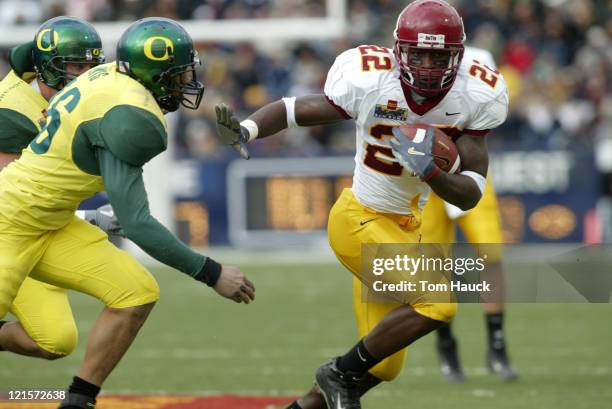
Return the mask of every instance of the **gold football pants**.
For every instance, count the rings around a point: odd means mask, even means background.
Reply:
[[[360,204],[350,189],[345,189],[330,211],[328,234],[331,246],[340,262],[353,273],[353,302],[359,337],[364,337],[392,310],[404,304],[401,303],[368,301],[368,295],[363,293],[361,266],[361,258],[362,244],[371,243],[419,244],[420,215],[407,216],[379,213]],[[420,300],[417,304],[410,304],[418,313],[429,318],[445,322],[450,321],[456,313],[456,305],[452,303],[439,303]],[[377,378],[388,381],[398,376],[404,364],[407,353],[407,347],[384,360],[368,371]]]

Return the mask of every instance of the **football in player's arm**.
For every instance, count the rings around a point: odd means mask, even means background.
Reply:
[[[391,144],[395,157],[405,168],[410,169],[431,187],[433,191],[446,201],[464,210],[473,208],[478,202],[484,189],[484,183],[488,169],[488,155],[486,145],[486,139],[482,136],[489,130],[479,130],[476,136],[468,132],[462,135],[455,135],[457,148],[461,157],[462,171],[470,175],[441,172],[434,162],[431,153],[433,134],[428,133],[424,141],[416,143],[403,135],[396,127],[392,134]],[[241,122],[234,116],[231,108],[223,104],[216,106],[217,125],[218,133],[225,143],[232,146],[245,158],[250,157],[245,143],[272,135],[286,128],[334,124],[349,119],[358,119],[356,113],[349,113],[335,102],[333,95],[321,94],[299,97],[286,98],[266,105]],[[493,111],[499,110],[503,120],[507,108],[502,101],[495,100],[491,103],[498,106],[488,108]],[[425,155],[412,155],[408,153],[411,147],[424,151]],[[423,64],[436,64],[435,58],[427,55],[420,58],[430,59]],[[329,91],[334,91],[328,77]],[[340,62],[343,56],[337,58],[336,65]],[[329,75],[335,70],[333,66]],[[346,53],[351,53],[356,50],[350,50]]]
[[[287,121],[288,115],[292,115],[294,122],[292,127],[336,124],[353,117],[343,114],[325,94],[292,98],[292,103],[287,102],[288,98],[268,104],[257,111],[240,123],[234,118],[231,108],[221,104],[216,107],[218,128],[218,133],[226,144],[235,146],[243,152],[248,152],[244,145],[253,139],[267,137],[289,127]],[[480,184],[471,177],[460,174],[449,174],[441,171],[434,162],[431,152],[433,134],[428,134],[425,140],[417,144],[399,133],[396,137],[397,142],[392,144],[397,160],[405,167],[414,171],[444,200],[466,210],[474,207],[482,195]],[[466,135],[457,139],[456,143],[462,162],[462,170],[475,172],[485,180],[488,168],[488,157],[485,139],[479,136]],[[425,150],[425,156],[408,154],[408,150],[412,147]],[[428,169],[430,173],[425,173]]]
[[[225,143],[234,147],[243,157],[248,158],[247,142],[293,127],[331,124],[350,119],[356,123],[356,164],[352,189],[344,191],[330,212],[328,235],[334,253],[356,278],[360,278],[361,243],[418,243],[421,212],[430,188],[446,201],[464,209],[474,208],[484,192],[488,163],[485,135],[504,121],[507,113],[508,98],[503,78],[477,61],[462,61],[465,37],[462,21],[455,9],[446,2],[435,0],[421,0],[412,3],[400,14],[395,32],[394,50],[372,45],[365,45],[346,51],[337,57],[327,76],[323,94],[288,98],[268,104],[241,122],[228,107],[222,104],[216,107],[218,133]],[[456,311],[455,304],[430,302],[412,304],[408,302],[385,305],[363,301],[360,295],[363,287],[357,283],[354,287],[353,299],[361,341],[344,355],[319,368],[316,374],[318,390],[314,389],[289,407],[306,409],[342,407],[360,409],[360,396],[381,381],[394,379],[403,367],[406,346],[452,319]],[[433,132],[425,132],[423,138],[407,138],[396,128],[405,124],[425,124],[442,129],[453,137],[461,157],[462,169],[458,175],[441,172],[434,162],[431,151]],[[358,222],[369,215],[366,226]]]

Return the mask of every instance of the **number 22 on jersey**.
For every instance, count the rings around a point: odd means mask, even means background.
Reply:
[[[403,172],[403,168],[398,161],[397,163],[390,147],[373,144],[368,144],[365,148],[366,152],[363,161],[365,165],[374,170],[389,176],[401,176]],[[380,124],[376,124],[370,128],[370,135],[378,139],[383,139],[384,136],[393,137],[392,129],[396,126]]]
[[[392,67],[392,62],[388,54],[388,50],[382,47],[371,45],[366,46],[362,46],[358,47],[359,50],[362,56],[361,61],[362,71],[381,70],[390,70]]]
[[[473,60],[473,64],[470,66],[469,73],[472,76],[479,79],[494,89],[499,79],[499,71],[493,69],[484,64],[483,64],[476,60]]]
[[[47,117],[47,121],[45,125],[39,133],[30,144],[32,151],[37,154],[43,154],[47,152],[54,137],[61,123],[61,115],[64,113],[70,113],[75,109],[81,97],[79,89],[75,87],[68,90],[60,95],[49,107],[46,113]]]

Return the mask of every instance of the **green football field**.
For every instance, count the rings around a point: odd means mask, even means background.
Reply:
[[[220,299],[207,288],[176,272],[162,269],[153,270],[162,288],[162,297],[135,343],[104,386],[105,394],[175,394],[212,395],[224,393],[269,396],[296,396],[310,387],[316,367],[330,357],[342,353],[356,341],[351,305],[350,275],[334,263],[259,263],[240,264],[257,285],[256,303],[247,306]],[[456,385],[443,382],[438,372],[431,335],[412,346],[405,371],[397,381],[380,387],[363,400],[363,407],[370,409],[413,408],[495,409],[508,408],[603,409],[612,407],[612,307],[608,304],[561,304],[519,305],[508,305],[506,329],[513,361],[521,376],[518,382],[507,384],[487,374],[484,366],[485,336],[481,306],[463,304],[455,321],[455,331],[460,337],[460,348],[468,379],[465,384]],[[52,362],[19,357],[5,353],[0,354],[0,390],[15,389],[66,388],[83,355],[86,337],[101,306],[97,301],[78,294],[70,298],[81,334],[78,350],[68,358]]]

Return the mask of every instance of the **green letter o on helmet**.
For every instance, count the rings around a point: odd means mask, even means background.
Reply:
[[[85,64],[96,65],[104,63],[105,58],[103,53],[101,39],[94,27],[86,21],[71,17],[60,16],[47,21],[38,29],[34,38],[32,57],[37,76],[41,81],[50,87],[59,90],[68,82],[74,78],[66,69],[66,64]]]

